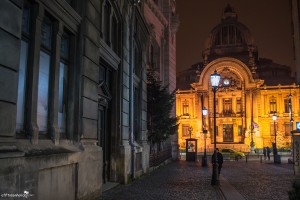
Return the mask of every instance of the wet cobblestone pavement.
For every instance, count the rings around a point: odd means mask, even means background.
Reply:
[[[224,162],[222,172],[223,176],[245,199],[250,200],[288,200],[288,191],[292,190],[292,185],[294,178],[293,165],[285,163],[283,164],[275,164],[271,162],[273,161],[260,163],[259,161],[255,161],[245,162],[241,160],[240,162],[228,161]]]
[[[211,168],[202,168],[200,162],[193,162],[179,161],[177,162],[173,162],[154,171],[129,185],[121,185],[103,193],[102,200],[174,200],[179,199],[183,200],[187,199],[192,200],[213,200],[222,199],[220,191],[210,185],[211,179]]]
[[[180,161],[173,162],[154,171],[127,185],[120,185],[110,190],[104,192],[102,197],[98,200],[170,200],[186,200],[213,200],[224,199],[220,190],[216,187],[211,187],[212,166],[202,167],[200,162],[193,162]],[[244,159],[239,161],[225,161],[221,173],[224,178],[247,200],[288,200],[288,193],[292,188],[292,183],[294,179],[292,164],[274,164],[270,161],[266,162],[252,161],[245,162]],[[220,187],[222,191],[222,180]]]

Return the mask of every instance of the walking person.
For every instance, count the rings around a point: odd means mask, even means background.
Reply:
[[[269,147],[267,147],[266,150],[267,155],[268,159],[269,161],[270,159],[270,155],[271,151]]]
[[[216,162],[218,165],[218,174],[220,174],[222,168],[223,160],[223,155],[220,153],[218,148],[216,148],[216,152],[217,156],[216,158],[217,158]],[[213,154],[212,157],[212,162],[213,164],[215,160],[214,157],[215,159],[215,154]]]
[[[267,148],[265,147],[263,147],[263,151],[264,159],[265,161],[266,159]]]

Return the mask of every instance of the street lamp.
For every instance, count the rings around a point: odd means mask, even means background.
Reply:
[[[289,110],[290,120],[290,124],[291,140],[291,155],[293,160],[294,158],[294,146],[293,141],[294,143],[293,138],[293,131],[292,133],[293,128],[293,124],[294,120],[293,120],[292,105],[292,97],[291,92],[289,96],[288,95],[289,101]]]
[[[211,185],[219,185],[217,169],[217,160],[216,143],[216,130],[217,132],[216,123],[216,91],[217,91],[220,79],[220,74],[218,74],[216,70],[215,70],[213,74],[210,75],[210,78],[211,84],[213,88],[214,97],[213,101],[214,100],[213,104],[214,108],[214,148],[213,165],[213,169],[212,176]]]
[[[276,138],[277,134],[276,133],[276,123],[277,117],[275,113],[274,113],[272,117],[272,118],[274,122],[274,131],[275,141],[273,145],[273,149],[274,159],[274,163],[276,159],[277,158],[275,158],[277,154],[277,149],[276,144],[277,146]]]
[[[208,110],[204,107],[203,106],[202,112],[203,120],[202,118],[203,126],[204,142],[204,155],[202,161],[202,166],[207,166],[207,162],[206,147],[206,142],[207,130],[204,128],[206,127],[205,124],[205,118],[207,115]]]

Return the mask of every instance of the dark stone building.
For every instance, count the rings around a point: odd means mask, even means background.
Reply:
[[[0,166],[0,194],[29,194],[32,199],[86,199],[101,195],[103,188],[110,182],[125,184],[149,171],[149,145],[147,139],[147,107],[146,74],[149,63],[150,26],[145,19],[144,13],[145,1],[129,0],[116,1],[112,0],[52,0],[2,0],[0,4]],[[164,9],[164,16],[170,16],[176,1],[159,1]],[[171,29],[171,17],[164,19],[166,27],[165,37],[169,38],[174,37],[174,33],[166,29]],[[175,85],[175,64],[172,59],[172,70],[165,81],[170,82],[169,76],[173,75],[172,84]]]

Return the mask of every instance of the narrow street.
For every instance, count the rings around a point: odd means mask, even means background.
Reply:
[[[273,164],[272,160],[268,161],[250,160],[247,161],[245,159],[238,161],[224,161],[223,168],[220,177],[220,188],[210,186],[212,170],[212,166],[202,167],[200,162],[187,162],[183,160],[177,162],[173,162],[158,169],[129,185],[120,185],[110,190],[104,192],[101,200],[136,200],[141,199],[146,200],[187,199],[191,200],[193,199],[197,200],[201,199],[205,200],[210,199],[239,199],[243,198],[249,200],[258,200],[262,199],[267,200],[283,200],[288,199],[288,191],[292,189],[292,183],[294,179],[292,165],[284,161],[280,164]]]

